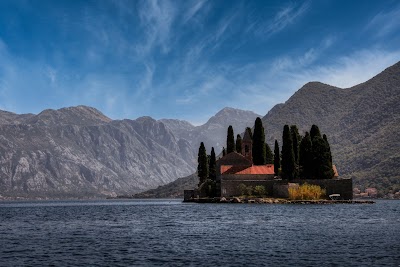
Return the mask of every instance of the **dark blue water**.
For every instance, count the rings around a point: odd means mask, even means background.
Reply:
[[[0,266],[207,266],[400,266],[400,201],[380,201],[372,205],[277,205],[255,204],[186,204],[173,200],[128,200],[118,201],[0,202]]]

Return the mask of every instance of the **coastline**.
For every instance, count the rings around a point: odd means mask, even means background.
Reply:
[[[230,203],[239,204],[243,203],[252,204],[315,204],[325,205],[328,204],[374,204],[376,201],[368,200],[328,200],[324,199],[316,200],[293,200],[277,198],[243,198],[235,197],[227,198],[223,197],[221,198],[215,197],[217,198],[195,198],[184,200],[182,202],[189,203]]]

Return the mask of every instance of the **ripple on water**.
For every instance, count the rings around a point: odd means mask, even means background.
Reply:
[[[373,205],[242,205],[183,204],[179,201],[163,200],[120,201],[92,201],[8,202],[0,203],[0,266],[42,266],[46,265],[67,266],[141,266],[145,265],[174,266],[247,266],[251,265],[260,266],[300,266],[396,266],[400,260],[399,255],[400,247],[399,243],[400,201],[379,201]]]

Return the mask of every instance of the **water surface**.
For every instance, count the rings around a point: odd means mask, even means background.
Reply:
[[[400,201],[379,201],[375,204],[299,205],[235,204],[205,204],[183,203],[179,200],[111,200],[107,201],[45,201],[23,202],[0,202],[0,266],[207,266],[388,266],[400,266]]]

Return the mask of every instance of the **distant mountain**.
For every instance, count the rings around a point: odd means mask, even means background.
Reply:
[[[302,132],[309,131],[312,124],[317,124],[322,132],[327,134],[331,145],[334,163],[337,165],[340,175],[344,177],[353,177],[355,186],[364,187],[376,187],[386,193],[391,189],[400,188],[400,61],[366,82],[347,89],[342,89],[317,82],[307,83],[283,104],[276,105],[262,120],[266,130],[266,136],[268,142],[271,146],[276,138],[280,143],[282,139],[282,129],[285,124],[296,124]]]
[[[240,134],[244,131],[246,127],[253,127],[255,119],[262,116],[250,111],[241,110],[227,107],[223,109],[209,119],[205,124],[198,126],[194,126],[185,121],[177,120],[161,120],[178,138],[185,139],[190,143],[193,148],[195,153],[197,154],[200,142],[204,142],[207,152],[209,154],[213,146],[217,154],[220,153],[223,147],[226,147],[226,143],[227,129],[229,125],[232,125],[235,135]]]
[[[130,194],[171,182],[177,178],[194,173],[195,159],[190,145],[185,139],[177,139],[169,129],[162,123],[148,117],[143,117],[136,120],[130,120],[112,121],[94,108],[81,106],[56,110],[46,110],[37,115],[30,114],[21,115],[0,111],[0,197],[34,197],[55,198],[78,197],[113,196],[120,194]]]

